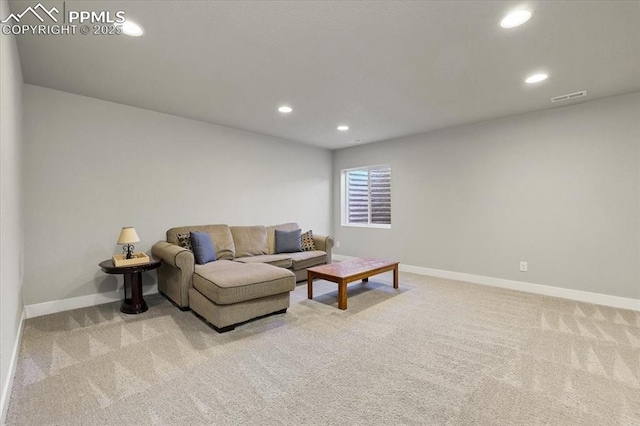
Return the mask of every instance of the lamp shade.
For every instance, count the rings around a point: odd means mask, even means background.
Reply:
[[[140,239],[137,233],[133,227],[123,227],[121,231],[118,239],[117,244],[130,244],[140,242]]]

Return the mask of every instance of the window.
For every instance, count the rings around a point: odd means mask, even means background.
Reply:
[[[372,166],[370,167],[343,170],[341,175],[342,189],[342,224],[347,225],[389,228],[391,224],[391,166]]]

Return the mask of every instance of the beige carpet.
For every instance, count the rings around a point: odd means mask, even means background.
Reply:
[[[368,283],[350,285],[347,312],[336,309],[336,285],[322,281],[315,285],[315,300],[306,300],[306,284],[296,287],[288,313],[247,324],[221,336],[190,312],[181,312],[160,296],[148,297],[149,312],[134,317],[121,314],[116,303],[27,320],[7,420],[10,425],[189,424],[319,424],[576,425],[640,425],[640,313],[403,273],[399,292],[390,287],[391,274],[375,277]]]

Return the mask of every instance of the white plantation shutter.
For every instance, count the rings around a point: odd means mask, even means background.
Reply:
[[[391,225],[391,167],[379,167],[351,170],[346,171],[346,222],[353,224],[374,224]]]
[[[356,170],[348,172],[348,223],[368,223],[369,219],[369,189],[368,178],[369,174],[367,170]]]
[[[373,169],[369,171],[370,179],[370,211],[372,224],[391,224],[391,169],[388,167],[379,169]]]

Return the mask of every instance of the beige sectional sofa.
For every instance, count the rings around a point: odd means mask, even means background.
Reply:
[[[167,230],[167,240],[156,243],[152,248],[152,255],[163,260],[157,274],[159,290],[183,310],[190,309],[208,321],[219,332],[231,331],[237,324],[274,313],[284,313],[289,306],[289,293],[295,289],[295,283],[306,279],[306,268],[331,262],[331,252],[333,245],[333,238],[329,236],[314,235],[316,250],[291,253],[276,253],[275,231],[293,231],[301,228],[295,222],[272,226],[229,226],[224,224],[176,227]],[[192,251],[180,245],[179,237],[193,231],[206,232],[211,237],[218,260],[202,265],[196,265]]]

